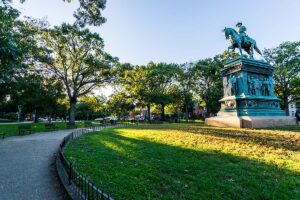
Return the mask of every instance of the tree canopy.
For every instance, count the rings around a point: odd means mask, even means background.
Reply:
[[[275,67],[274,79],[275,83],[275,92],[278,97],[282,99],[282,106],[284,110],[285,110],[287,114],[289,113],[288,106],[289,103],[297,101],[299,98],[299,91],[297,91],[298,80],[300,76],[300,42],[284,42],[277,47],[270,49],[265,49],[264,54],[265,59]]]
[[[74,122],[75,118],[75,105],[79,97],[87,94],[97,87],[102,86],[111,82],[113,78],[112,68],[117,59],[104,52],[103,48],[104,46],[102,38],[96,33],[89,32],[89,29],[82,29],[76,25],[63,24],[60,26],[56,26],[52,29],[45,30],[42,37],[43,41],[42,45],[49,51],[49,60],[40,64],[40,69],[44,69],[48,73],[55,75],[63,84],[70,103],[70,121]]]
[[[95,26],[99,26],[106,22],[106,18],[102,16],[102,11],[105,9],[106,5],[106,0],[78,0],[79,4],[79,8],[77,8],[76,12],[75,10],[73,16],[74,16],[76,20],[76,24],[82,27],[89,25]],[[2,4],[8,6],[12,1],[13,0],[1,0]],[[62,1],[70,3],[71,2],[75,0],[62,0]],[[23,3],[27,0],[20,0],[21,3]]]

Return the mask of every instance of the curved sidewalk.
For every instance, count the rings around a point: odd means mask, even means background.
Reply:
[[[56,176],[54,161],[54,156],[57,152],[60,143],[63,138],[69,134],[72,130],[65,130],[63,131],[59,131],[44,133],[36,133],[31,135],[10,137],[0,141],[0,199],[3,200],[41,200],[39,199],[48,200],[64,199],[65,194],[60,185]]]

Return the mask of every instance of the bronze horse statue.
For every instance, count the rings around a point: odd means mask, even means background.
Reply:
[[[255,51],[261,55],[262,55],[261,52],[257,46],[256,41],[253,39],[247,36],[244,41],[236,31],[236,29],[224,27],[226,28],[222,31],[225,33],[225,38],[230,40],[231,46],[228,47],[228,58],[230,55],[230,50],[234,51],[236,49],[234,48],[239,48],[240,56],[242,56],[242,49],[247,52],[251,59],[253,59],[253,53],[254,55],[253,49],[255,49]]]

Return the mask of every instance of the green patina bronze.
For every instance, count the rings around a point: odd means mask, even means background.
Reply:
[[[253,59],[254,50],[261,55],[261,53],[258,47],[257,46],[256,41],[248,36],[246,33],[246,27],[240,22],[236,24],[237,30],[237,32],[235,29],[231,28],[225,27],[223,31],[224,31],[226,39],[229,39],[231,44],[232,45],[228,47],[228,56],[230,56],[230,50],[234,51],[237,47],[239,50],[240,55],[242,56],[242,49],[246,51],[251,59]]]
[[[255,40],[251,39],[245,34],[246,28],[240,23],[236,24],[240,29],[239,34],[233,29],[229,28],[225,28],[225,35],[233,33],[232,38],[233,44],[228,49],[234,49],[236,45],[241,45],[249,53],[250,59],[241,57],[230,60],[227,61],[221,72],[223,78],[224,96],[220,101],[221,103],[221,109],[217,115],[222,117],[229,116],[284,116],[285,114],[280,108],[280,99],[277,98],[274,93],[273,75],[274,71],[274,67],[263,61],[253,59],[253,48],[260,52],[256,46]],[[251,43],[251,47],[245,47],[245,45]]]

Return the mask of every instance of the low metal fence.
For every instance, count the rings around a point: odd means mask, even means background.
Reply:
[[[78,172],[73,164],[66,159],[63,153],[65,145],[71,140],[79,137],[87,133],[100,130],[107,128],[118,127],[126,126],[128,125],[119,124],[117,125],[107,126],[93,127],[81,129],[78,129],[72,132],[67,136],[64,138],[60,145],[59,152],[59,158],[63,166],[63,167],[67,173],[68,184],[72,186],[72,190],[76,195],[79,199],[94,200],[113,200],[113,198],[107,193],[96,187],[89,179]]]

